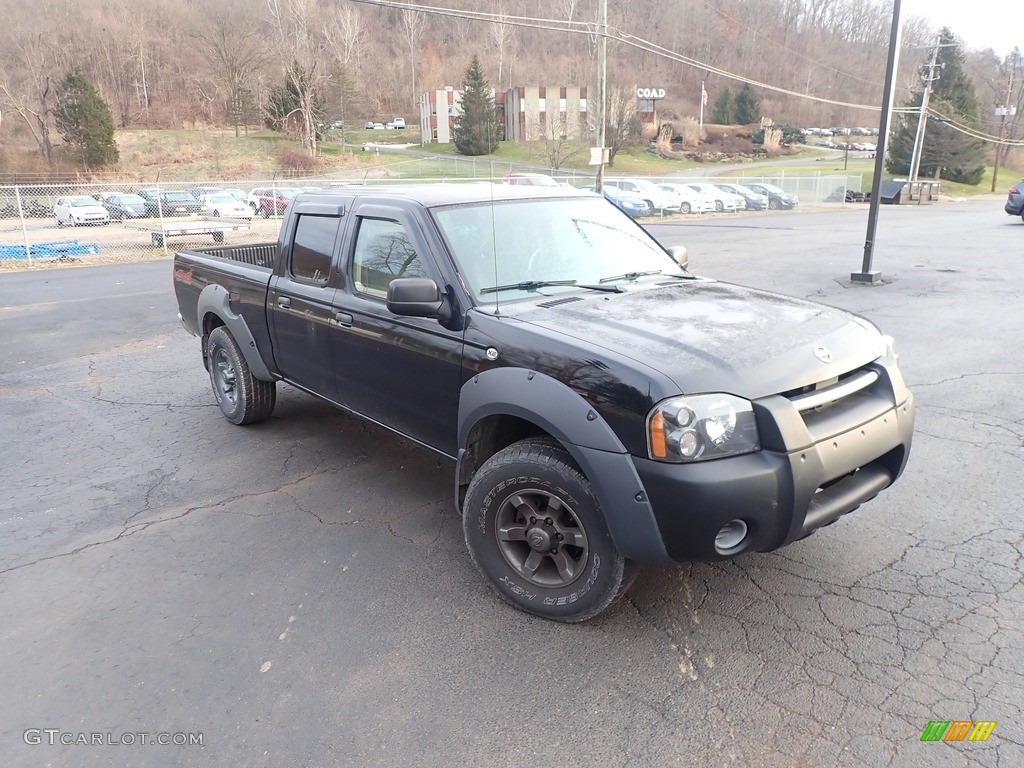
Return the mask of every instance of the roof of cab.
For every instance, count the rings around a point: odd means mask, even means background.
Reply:
[[[310,199],[327,197],[349,199],[353,196],[371,195],[375,197],[412,200],[426,207],[483,202],[496,202],[512,200],[592,197],[585,192],[566,187],[518,186],[485,182],[467,182],[462,183],[392,185],[364,185],[338,186],[328,190],[303,193],[300,198]]]

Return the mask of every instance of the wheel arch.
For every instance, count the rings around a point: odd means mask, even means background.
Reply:
[[[253,336],[244,318],[233,311],[230,305],[230,294],[223,286],[212,284],[206,286],[200,294],[197,304],[197,313],[198,327],[202,330],[204,365],[207,361],[207,341],[210,333],[217,327],[225,326],[235,339],[254,378],[263,381],[272,382],[276,379],[270,372],[260,353]]]
[[[592,487],[613,538],[621,551],[629,558],[646,562],[670,563],[648,498],[630,455],[608,424],[583,397],[561,382],[545,374],[518,368],[499,368],[478,374],[464,384],[460,395],[455,498],[458,509],[462,511],[465,492],[476,473],[490,457],[510,445],[526,438],[548,436],[564,448]]]

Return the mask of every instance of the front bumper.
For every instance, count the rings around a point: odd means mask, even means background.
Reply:
[[[775,403],[758,409],[758,421],[765,447],[757,453],[693,464],[671,464],[633,457],[636,470],[653,512],[667,555],[675,562],[727,560],[745,551],[771,551],[804,537],[852,511],[892,484],[902,472],[908,459],[914,423],[914,400],[908,391],[902,390],[903,400],[880,409],[868,397],[852,406],[841,429],[808,431],[786,406]],[[739,519],[747,526],[743,543],[723,554],[716,546],[716,536],[725,525]]]

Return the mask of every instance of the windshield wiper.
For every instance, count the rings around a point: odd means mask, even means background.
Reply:
[[[603,278],[598,281],[602,284],[622,280],[635,280],[640,277],[661,274],[663,270],[657,269],[655,270],[630,272],[619,275]]]
[[[493,293],[510,290],[535,291],[540,288],[554,286],[569,286],[578,284],[576,280],[533,280],[484,288],[480,290],[481,294]]]

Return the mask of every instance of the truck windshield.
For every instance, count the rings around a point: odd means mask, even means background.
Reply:
[[[663,274],[684,275],[682,269],[646,232],[601,197],[588,198],[553,198],[478,203],[434,210],[433,214],[450,248],[468,290],[482,303],[488,302],[498,286],[504,300],[583,289],[588,284],[599,284],[611,275],[636,276]]]

